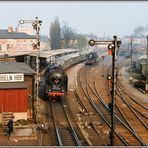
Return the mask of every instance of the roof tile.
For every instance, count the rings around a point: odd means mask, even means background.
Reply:
[[[34,36],[32,36],[22,32],[8,32],[8,30],[0,30],[0,39],[36,39],[36,37]]]

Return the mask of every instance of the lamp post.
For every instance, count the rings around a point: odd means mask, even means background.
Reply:
[[[36,44],[33,44],[34,48],[38,49],[37,50],[36,57],[36,112],[34,116],[35,116],[35,122],[38,122],[38,107],[37,107],[39,104],[39,97],[38,93],[39,89],[39,63],[40,47],[40,42],[39,35],[40,27],[42,23],[42,21],[37,18],[39,17],[36,17],[35,20],[20,20],[19,23],[22,24],[27,23],[31,23],[32,25],[34,30],[36,30]]]

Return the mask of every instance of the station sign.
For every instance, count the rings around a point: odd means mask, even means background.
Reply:
[[[24,80],[24,74],[22,73],[16,73],[14,74],[0,74],[0,82],[23,82]]]

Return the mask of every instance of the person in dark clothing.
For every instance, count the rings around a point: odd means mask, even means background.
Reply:
[[[10,136],[13,131],[13,122],[14,116],[12,116],[12,117],[9,121],[7,125],[7,127],[8,131],[7,131],[9,135]]]

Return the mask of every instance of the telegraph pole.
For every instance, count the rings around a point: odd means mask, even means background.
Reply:
[[[148,92],[148,34],[147,37],[147,50],[146,63],[146,82],[145,91]]]
[[[35,20],[20,20],[19,23],[22,24],[27,23],[31,23],[33,27],[33,28],[36,32],[36,43],[33,43],[33,48],[36,49],[36,80],[35,78],[36,86],[36,107],[34,115],[35,116],[34,119],[35,117],[35,122],[38,122],[38,109],[39,101],[38,103],[39,99],[39,93],[38,95],[39,89],[39,63],[40,47],[40,39],[39,35],[40,27],[42,23],[42,21],[37,18],[39,17],[36,17]]]
[[[38,113],[39,99],[39,93],[38,95],[39,91],[39,64],[40,60],[39,62],[40,50],[40,41],[39,34],[40,28],[42,21],[38,20],[38,18],[37,16],[35,22],[33,22],[32,26],[33,24],[33,29],[37,30],[36,31],[36,35],[37,43],[35,45],[37,50],[36,61],[36,96],[37,94],[36,99],[36,107],[37,105],[36,110],[36,122],[40,122],[38,120]]]
[[[105,56],[101,56],[102,58],[102,77],[104,77],[104,60]]]
[[[110,108],[111,112],[111,126],[110,139],[111,141],[110,140],[110,145],[113,146],[114,144],[114,139],[115,133],[114,135],[115,129],[115,105],[116,95],[116,91],[117,75],[117,58],[116,54],[118,46],[117,43],[117,36],[112,37],[114,38],[114,48],[111,49],[113,49],[112,52],[112,88],[111,95],[112,93],[111,106],[111,110]]]
[[[133,51],[132,46],[133,38],[131,34],[131,71],[132,73],[132,68],[133,68],[132,64],[133,60],[132,57]]]
[[[109,52],[112,56],[112,76],[111,78],[112,82],[111,97],[111,103],[108,104],[110,104],[109,107],[111,115],[111,124],[110,139],[110,145],[112,146],[114,145],[115,127],[115,105],[116,95],[116,91],[117,75],[117,51],[121,43],[122,42],[117,40],[117,36],[113,36],[114,40],[112,41],[98,41],[90,40],[89,43],[90,46],[99,45],[108,45]]]

